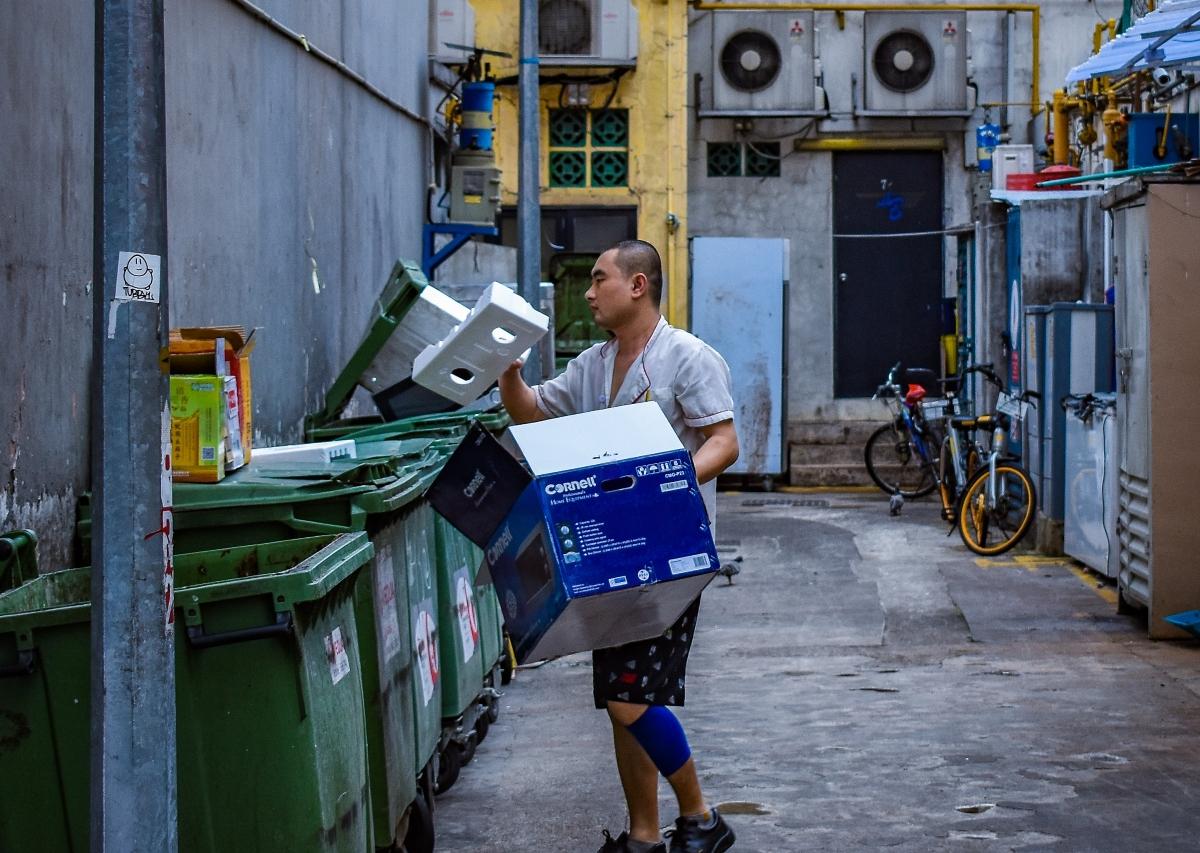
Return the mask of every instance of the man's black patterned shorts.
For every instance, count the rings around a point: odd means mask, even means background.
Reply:
[[[662,636],[615,647],[593,651],[593,678],[595,707],[604,710],[608,701],[628,702],[634,704],[684,706],[686,666],[695,629],[700,602],[699,597]]]

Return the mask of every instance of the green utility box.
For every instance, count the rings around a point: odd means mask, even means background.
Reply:
[[[277,853],[284,850],[360,853],[372,850],[371,808],[363,728],[363,676],[354,606],[373,547],[363,533],[237,547],[178,556],[175,562],[177,615],[175,640],[179,845],[182,853]],[[46,573],[0,596],[0,778],[19,781],[0,802],[0,850],[28,853],[83,853],[88,850],[90,719],[90,568]]]

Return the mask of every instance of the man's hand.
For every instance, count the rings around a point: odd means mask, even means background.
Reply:
[[[707,439],[692,457],[698,482],[702,484],[714,479],[736,461],[740,452],[736,431],[732,420],[725,420],[699,429]]]
[[[524,380],[520,372],[525,361],[518,359],[508,367],[498,380],[498,386],[503,404],[514,422],[520,424],[544,420],[546,416],[537,405],[535,393]]]

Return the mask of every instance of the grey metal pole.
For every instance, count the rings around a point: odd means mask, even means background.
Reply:
[[[96,0],[94,284],[93,421],[92,481],[95,501],[92,594],[91,850],[95,853],[174,853],[177,848],[173,602],[170,543],[169,410],[166,406],[168,382],[160,366],[160,351],[168,344],[163,0]]]
[[[540,166],[540,122],[538,36],[538,0],[521,0],[520,19],[518,206],[517,215],[518,237],[518,286],[520,295],[533,306],[540,303],[541,259]],[[531,350],[522,373],[528,383],[541,382],[548,374],[543,367],[552,369],[553,364],[543,366],[539,347]]]

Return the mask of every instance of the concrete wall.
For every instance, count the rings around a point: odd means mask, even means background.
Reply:
[[[945,225],[973,221],[971,185],[975,175],[974,128],[985,116],[981,107],[968,119],[870,119],[854,116],[854,107],[862,105],[862,12],[846,12],[842,28],[833,12],[818,11],[815,16],[820,64],[831,115],[811,123],[808,119],[755,119],[750,130],[737,131],[731,119],[697,119],[696,88],[690,88],[689,226],[692,236],[771,236],[791,239],[791,276],[789,421],[851,420],[878,416],[877,403],[833,399],[833,332],[832,153],[823,150],[793,151],[793,141],[802,137],[810,144],[837,137],[907,140],[916,137],[941,143],[944,153]],[[978,103],[1030,101],[1032,61],[1030,15],[972,11],[967,18],[972,78],[979,88]],[[1067,71],[1090,53],[1092,28],[1098,17],[1120,16],[1121,0],[1103,0],[1087,4],[1050,0],[1041,5],[1041,98],[1061,85]],[[705,142],[778,138],[783,156],[780,178],[707,178]],[[689,72],[711,76],[711,11],[692,11],[689,30]],[[1044,148],[1042,120],[1031,121],[1028,105],[992,108],[990,118],[1004,121],[1013,142],[1032,142]],[[948,238],[945,262],[946,293],[952,296],[956,260],[953,240]],[[706,82],[700,79],[698,92],[703,102]]]
[[[173,325],[234,324],[263,327],[254,360],[256,442],[299,440],[301,417],[316,405],[362,334],[373,302],[396,256],[419,257],[429,132],[249,16],[228,0],[166,0],[169,265]],[[43,539],[43,566],[65,565],[76,496],[88,487],[90,401],[94,3],[17,4],[0,30],[6,73],[1,81],[0,180],[7,194],[0,246],[4,305],[11,320],[0,340],[0,360],[9,386],[0,398],[0,527],[33,526]],[[267,12],[345,62],[397,101],[419,113],[427,109],[427,4],[381,0],[263,0]]]

